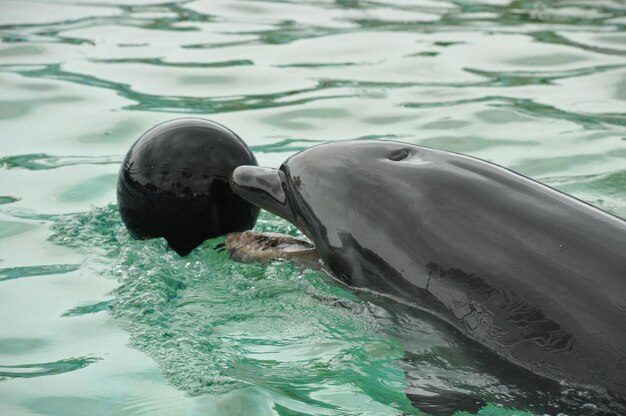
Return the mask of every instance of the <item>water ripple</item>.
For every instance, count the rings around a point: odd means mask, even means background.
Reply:
[[[2,257],[26,266],[0,268],[0,281],[26,278],[3,283],[2,307],[8,317],[0,341],[4,378],[52,374],[84,365],[91,355],[52,363],[11,365],[33,355],[58,353],[59,339],[98,343],[98,350],[124,357],[130,352],[112,347],[120,338],[158,365],[158,373],[140,380],[129,375],[126,365],[76,373],[78,382],[63,384],[61,377],[4,384],[5,388],[25,384],[19,394],[5,394],[10,410],[61,415],[110,409],[121,415],[172,409],[170,413],[255,414],[391,415],[416,413],[404,391],[450,399],[468,397],[490,401],[479,413],[499,416],[541,412],[541,403],[552,409],[572,397],[569,413],[604,411],[604,404],[580,390],[555,391],[451,334],[426,315],[355,295],[321,275],[280,262],[262,266],[233,264],[225,253],[214,250],[220,239],[209,241],[185,259],[172,254],[162,240],[132,241],[125,230],[113,199],[117,167],[131,143],[150,126],[180,115],[209,115],[247,139],[262,164],[276,166],[293,153],[330,140],[399,140],[466,153],[496,162],[626,218],[624,171],[626,127],[625,103],[626,5],[616,0],[194,0],[160,2],[145,0],[28,1],[3,0],[0,15],[0,136],[0,181],[7,187],[0,197]],[[301,235],[292,225],[263,213],[255,229]],[[117,391],[121,379],[132,392],[94,398],[94,392]],[[171,385],[188,396],[173,400]],[[112,336],[109,326],[122,327],[125,332]],[[112,317],[116,325],[102,325]]]
[[[13,203],[19,201],[20,199],[20,198],[9,196],[0,196],[0,205]]]
[[[95,357],[80,357],[61,360],[53,362],[13,365],[0,365],[0,380],[4,380],[12,378],[29,378],[56,375],[74,371],[81,369],[102,359]]]
[[[27,154],[0,158],[0,168],[12,169],[17,168],[37,171],[42,170],[54,169],[67,166],[71,166],[87,164],[93,165],[112,164],[118,165],[122,159],[120,156],[96,156],[92,157],[82,156],[54,156],[46,154]]]
[[[80,268],[80,264],[58,264],[56,265],[26,266],[20,267],[4,268],[0,269],[0,282],[27,277],[62,274],[74,272]]]
[[[504,87],[534,85],[548,85],[552,84],[557,80],[594,74],[625,68],[626,65],[617,64],[613,65],[606,65],[564,70],[556,71],[522,71],[500,72],[468,68],[464,68],[467,72],[488,78],[492,81],[484,86]]]
[[[112,301],[110,300],[103,301],[82,305],[77,306],[63,313],[61,316],[65,317],[80,316],[97,313],[107,310]]]
[[[113,90],[122,96],[138,103],[124,107],[129,110],[200,113],[205,114],[236,111],[301,105],[321,100],[350,97],[355,94],[321,95],[297,99],[297,95],[306,93],[315,92],[335,86],[335,84],[324,85],[320,88],[311,88],[267,94],[250,95],[242,97],[218,97],[208,98],[202,97],[164,96],[142,93],[134,90],[127,84],[118,83],[83,74],[68,72],[61,69],[60,65],[54,64],[44,68],[22,69],[14,71],[24,76],[36,78],[47,78],[75,83],[83,85]],[[285,98],[293,98],[286,101]]]
[[[217,68],[239,66],[245,66],[254,65],[253,61],[246,59],[204,63],[196,62],[167,62],[160,58],[120,58],[118,59],[92,59],[91,62],[111,64],[125,64],[136,63],[150,65],[170,67],[195,68]]]
[[[620,113],[611,113],[589,114],[568,112],[546,104],[542,104],[530,99],[526,99],[502,96],[485,96],[481,97],[448,101],[422,102],[406,102],[401,105],[407,108],[413,108],[420,109],[424,108],[447,107],[476,103],[490,103],[494,107],[511,107],[517,112],[539,118],[559,119],[569,121],[581,125],[582,127],[594,129],[605,127],[609,125],[622,126],[626,126],[626,114]]]
[[[587,51],[611,55],[626,56],[626,50],[622,49],[617,49],[607,48],[590,45],[588,45],[570,40],[560,34],[549,31],[541,31],[539,32],[535,32],[530,34],[534,39],[540,42],[548,43],[567,46]]]

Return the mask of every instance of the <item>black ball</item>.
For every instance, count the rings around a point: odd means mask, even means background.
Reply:
[[[118,178],[117,197],[121,216],[130,234],[136,239],[165,238],[172,249],[182,256],[186,255],[205,240],[232,232],[253,228],[260,210],[233,193],[227,180],[235,168],[241,165],[258,165],[254,155],[244,142],[234,133],[218,123],[198,118],[181,118],[159,124],[142,135],[129,150],[123,162]]]

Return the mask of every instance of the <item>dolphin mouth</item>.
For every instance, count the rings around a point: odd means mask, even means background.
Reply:
[[[233,191],[238,195],[254,205],[281,217],[296,225],[296,216],[293,207],[286,191],[286,183],[284,175],[282,171],[276,169],[245,165],[237,167],[232,173],[229,179],[229,183]]]

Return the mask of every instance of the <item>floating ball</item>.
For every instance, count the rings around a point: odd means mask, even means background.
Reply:
[[[181,118],[162,123],[147,131],[133,144],[122,163],[117,186],[117,197],[121,216],[130,234],[136,239],[165,238],[172,249],[182,256],[186,255],[205,240],[233,232],[253,228],[260,210],[233,193],[227,180],[235,168],[241,165],[257,165],[254,155],[244,142],[234,133],[218,123],[198,118]]]

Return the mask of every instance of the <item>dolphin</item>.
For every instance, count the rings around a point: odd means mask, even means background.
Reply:
[[[249,166],[236,167],[230,178],[231,189],[244,199],[283,218],[297,226],[313,243],[324,271],[352,287],[381,294],[427,312],[513,364],[556,382],[596,391],[621,400],[626,399],[626,221],[540,183],[489,162],[454,153],[395,141],[339,141],[312,147],[290,157],[277,169]]]

